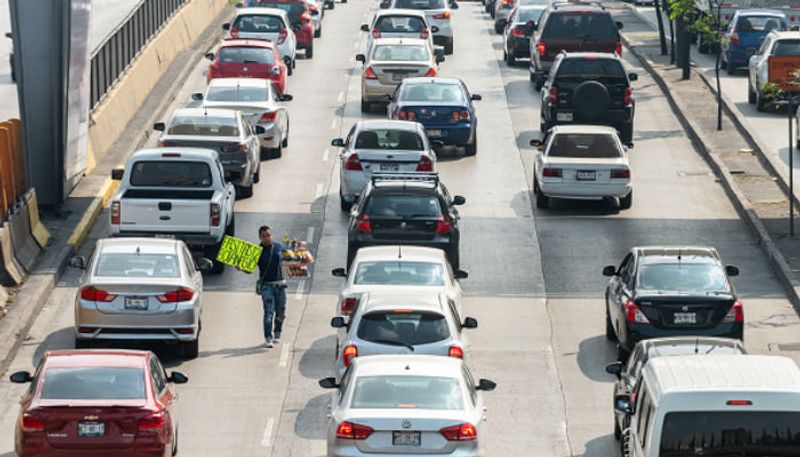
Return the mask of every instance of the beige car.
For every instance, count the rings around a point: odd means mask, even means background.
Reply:
[[[436,53],[428,40],[420,39],[396,38],[376,39],[369,50],[369,55],[357,54],[356,60],[363,63],[363,68],[361,90],[361,112],[369,112],[372,103],[387,104],[391,95],[405,78],[412,77],[428,76],[433,77],[438,75],[438,64],[443,61],[444,57]]]

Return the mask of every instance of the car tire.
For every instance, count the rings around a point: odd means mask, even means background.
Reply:
[[[617,340],[616,334],[611,320],[607,309],[606,308],[605,327],[606,327],[605,332],[605,336],[608,341],[616,342]]]
[[[724,58],[720,58],[720,68],[723,69],[727,69],[728,65]]]
[[[349,244],[348,243],[347,253],[347,257],[346,270],[349,271],[351,265],[355,257],[357,251],[354,247]]]
[[[472,142],[467,144],[464,146],[465,150],[465,155],[468,156],[475,156],[477,153],[477,146],[478,141],[477,138],[477,134],[475,134],[475,137]]]
[[[494,29],[497,35],[498,34],[502,34],[503,31],[502,22],[496,20],[494,23]]]
[[[540,81],[536,81],[534,77],[534,89],[536,92],[540,92],[542,89],[543,85],[543,81],[539,80]]]
[[[755,91],[751,88],[749,82],[748,83],[748,103],[751,104],[755,104],[757,100],[757,96]]]
[[[287,129],[285,138],[283,139],[281,143],[281,147],[288,147],[289,143],[289,135],[290,133],[289,124],[287,121]]]
[[[762,112],[766,111],[767,105],[767,104],[764,99],[760,92],[756,92],[756,108],[758,112]]]
[[[225,269],[225,264],[216,260],[221,244],[207,246],[204,250],[204,256],[209,259],[212,260],[213,264],[212,268],[209,270],[209,274],[216,275],[222,274]]]
[[[328,5],[330,5],[329,9],[331,10],[335,9],[335,2],[332,2]]]
[[[308,46],[305,50],[305,58],[308,59],[312,59],[313,57],[314,52],[313,47],[313,42],[312,40],[312,44]]]
[[[512,51],[506,53],[506,64],[510,67],[514,67],[516,64],[516,58],[512,49]]]
[[[272,154],[271,148],[261,147],[260,150],[260,158],[262,161],[270,158]]]
[[[732,76],[736,74],[737,69],[730,64],[727,64],[726,69],[727,74],[730,76]]]
[[[293,74],[293,65],[291,61],[287,64],[286,63],[287,71],[287,76],[292,76]]]
[[[349,212],[352,207],[353,203],[351,202],[346,201],[340,191],[340,209],[344,212]]]
[[[619,206],[620,210],[627,210],[631,208],[633,199],[633,190],[631,190],[625,197],[621,197],[619,200]]]
[[[630,355],[629,351],[628,351],[624,348],[622,344],[618,344],[618,349],[617,360],[623,363],[623,364],[627,363],[627,361]]]
[[[181,349],[182,355],[185,359],[192,360],[197,358],[199,354],[199,336],[198,334],[198,338],[192,341],[182,343]]]
[[[633,122],[620,125],[619,130],[618,128],[620,139],[624,145],[632,142],[633,136]]]
[[[321,27],[314,32],[314,37],[316,38],[320,38],[322,34],[322,27]]]
[[[260,160],[257,166],[258,168],[256,172],[253,177],[253,183],[258,183],[260,180],[261,164]]]
[[[371,104],[370,103],[363,100],[361,102],[361,112],[364,113],[369,113],[371,108]]]
[[[253,197],[253,183],[252,183],[248,186],[236,186],[237,193],[239,197],[244,199]]]
[[[282,156],[282,146],[278,145],[280,146],[277,148],[272,149],[271,154],[271,158],[275,159],[283,157]]]
[[[549,208],[550,204],[550,198],[543,193],[537,186],[536,199],[536,207],[540,209],[545,209]]]
[[[698,52],[701,54],[708,54],[710,50],[710,48],[709,43],[701,37],[698,40]]]
[[[92,347],[93,340],[80,339],[76,338],[74,344],[75,349],[88,349]]]
[[[621,439],[622,435],[622,429],[621,429],[617,420],[615,416],[614,421],[614,435],[615,439],[619,441]]]
[[[444,51],[445,55],[452,55],[454,51],[454,43],[452,42],[448,43],[447,42],[444,46]]]

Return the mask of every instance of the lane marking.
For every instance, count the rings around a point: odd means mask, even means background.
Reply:
[[[290,353],[289,349],[289,345],[283,345],[281,353],[279,363],[279,367],[281,368],[285,368],[288,364],[289,357]]]
[[[272,432],[274,427],[275,421],[275,417],[268,417],[265,428],[262,436],[261,445],[264,447],[270,447],[272,439]]]
[[[301,300],[302,298],[305,284],[305,280],[301,280],[298,284],[294,297],[295,300]]]
[[[343,92],[345,91],[340,91],[338,94],[338,102],[342,102],[344,98],[345,93]]]
[[[323,185],[322,183],[318,183],[316,186],[315,193],[315,199],[317,199],[321,197],[323,192]]]
[[[338,117],[334,117],[336,118],[332,119],[331,125],[331,129],[335,130],[337,125]]]
[[[353,49],[354,48],[356,51],[358,48],[360,43],[359,42],[355,42],[354,45]]]
[[[307,244],[309,245],[313,244],[313,239],[315,232],[315,227],[309,227],[307,231],[307,235],[306,240]]]
[[[329,152],[330,152],[328,148],[326,148],[323,152],[322,158],[323,162],[327,162],[329,159]]]

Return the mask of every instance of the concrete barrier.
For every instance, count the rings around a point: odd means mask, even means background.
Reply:
[[[35,189],[31,189],[24,197],[24,200],[28,207],[30,220],[30,230],[33,237],[36,241],[40,248],[44,248],[50,241],[50,235],[48,231],[41,222],[39,216],[37,195]]]
[[[25,204],[20,204],[13,213],[9,216],[6,224],[10,231],[12,245],[14,252],[14,256],[17,260],[19,265],[23,267],[26,273],[32,272],[34,262],[41,252],[41,248],[37,243],[32,234],[30,223],[29,207]]]
[[[2,261],[2,267],[0,270],[0,280],[4,286],[13,286],[21,284],[24,278],[24,271],[22,267],[15,258],[8,223],[4,223],[0,229],[0,261]]]

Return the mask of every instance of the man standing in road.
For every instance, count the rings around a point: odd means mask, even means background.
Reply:
[[[258,261],[259,273],[259,279],[256,285],[256,292],[261,296],[263,305],[263,330],[267,348],[271,348],[280,341],[282,326],[285,319],[286,297],[286,283],[282,273],[282,255],[284,248],[280,243],[273,241],[271,228],[267,226],[261,226],[258,232],[260,244],[263,249]]]

